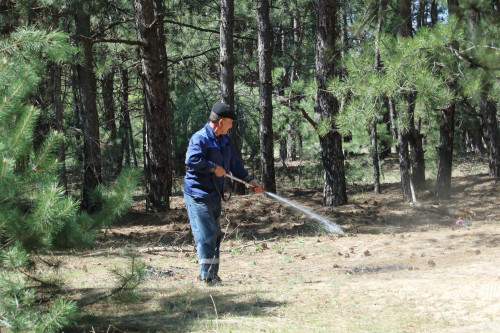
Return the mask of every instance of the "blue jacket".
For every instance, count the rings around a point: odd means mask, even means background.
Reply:
[[[185,186],[184,193],[196,198],[206,199],[212,201],[219,202],[223,193],[224,185],[226,180],[225,177],[216,177],[214,173],[210,171],[214,164],[218,165],[224,168],[227,173],[232,173],[235,177],[249,181],[251,180],[248,172],[244,167],[238,156],[235,145],[227,134],[221,136],[220,143],[217,139],[215,134],[208,123],[204,127],[197,132],[191,137],[187,151],[185,163],[187,167],[186,175],[184,179]]]

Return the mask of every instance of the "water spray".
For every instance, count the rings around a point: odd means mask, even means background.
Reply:
[[[316,221],[320,223],[327,233],[335,233],[340,235],[344,235],[344,231],[335,223],[324,217],[293,201],[284,198],[274,193],[268,192],[261,188],[260,192],[267,196],[283,203],[290,207],[295,209],[307,215]],[[253,185],[229,174],[226,174],[227,177],[233,180],[243,184],[249,188],[256,187]]]

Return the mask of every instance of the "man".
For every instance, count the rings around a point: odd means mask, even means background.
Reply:
[[[238,156],[236,148],[227,133],[237,116],[234,110],[227,104],[218,102],[213,105],[208,123],[191,137],[187,151],[185,163],[187,167],[185,179],[184,197],[192,231],[197,248],[198,261],[201,274],[201,279],[209,285],[216,285],[220,283],[220,279],[218,275],[219,265],[219,254],[222,235],[220,225],[221,203],[224,193],[226,174],[230,172],[236,177],[244,180],[252,185],[251,190],[255,192],[261,192],[260,187],[244,167]]]

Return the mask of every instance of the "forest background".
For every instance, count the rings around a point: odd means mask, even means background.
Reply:
[[[0,130],[0,212],[2,307],[1,324],[13,330],[33,328],[56,331],[74,320],[77,310],[75,303],[51,294],[58,282],[35,277],[33,257],[50,249],[88,247],[102,230],[127,211],[135,195],[144,195],[146,212],[164,212],[170,210],[172,197],[181,193],[185,151],[190,136],[207,121],[211,105],[220,99],[234,107],[240,118],[231,133],[244,161],[268,192],[276,192],[277,186],[323,186],[323,206],[341,206],[348,203],[347,188],[350,184],[371,182],[375,193],[382,192],[380,167],[391,153],[398,155],[402,201],[415,202],[429,186],[428,177],[434,179],[432,192],[437,202],[451,198],[453,156],[469,151],[487,157],[488,173],[494,180],[500,176],[499,130],[497,109],[499,101],[499,31],[500,9],[498,1],[325,1],[183,1],[140,0],[134,1],[1,1]],[[138,274],[132,269],[115,290],[126,290]],[[246,190],[235,185],[234,192],[242,194]],[[304,161],[299,168],[290,167],[297,161]]]

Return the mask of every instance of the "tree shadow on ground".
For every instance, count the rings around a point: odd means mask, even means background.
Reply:
[[[267,299],[265,295],[258,293],[249,295],[217,293],[216,288],[207,287],[203,289],[196,288],[184,293],[177,292],[172,296],[161,299],[154,309],[148,309],[140,304],[130,307],[123,313],[109,314],[101,309],[104,305],[96,305],[96,309],[89,309],[89,313],[81,318],[79,325],[64,332],[186,332],[191,331],[200,325],[200,321],[206,321],[207,330],[211,325],[215,329],[218,319],[228,315],[235,317],[249,317],[256,318],[270,316],[274,310],[287,304]],[[169,290],[155,290],[150,292],[169,293]]]

